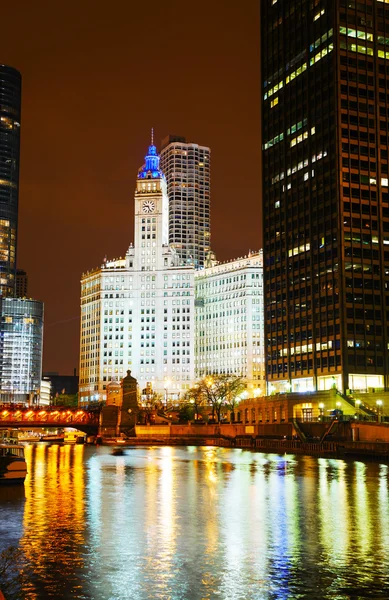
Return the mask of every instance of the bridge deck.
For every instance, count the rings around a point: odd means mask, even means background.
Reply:
[[[26,408],[22,408],[12,407],[8,405],[0,405],[0,428],[24,428],[47,427],[72,427],[87,432],[92,432],[97,431],[99,423],[99,412],[91,412],[80,409],[71,409],[64,407]]]

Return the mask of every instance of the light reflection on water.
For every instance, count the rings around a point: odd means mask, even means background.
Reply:
[[[25,597],[31,600],[50,598],[105,600],[162,600],[243,599],[273,600],[280,599],[376,599],[389,597],[389,470],[387,465],[316,458],[253,453],[236,449],[208,448],[130,448],[124,456],[113,457],[108,448],[35,444],[27,447],[29,473],[24,487],[0,489],[0,548],[18,544],[33,572],[25,583]]]

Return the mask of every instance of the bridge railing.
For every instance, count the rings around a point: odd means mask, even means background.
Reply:
[[[69,409],[65,407],[28,408],[18,408],[8,405],[0,405],[0,426],[3,421],[8,423],[13,422],[21,424],[37,423],[48,424],[66,423],[70,425],[78,423],[91,424],[97,424],[99,420],[99,414],[95,412],[91,412],[80,409]]]

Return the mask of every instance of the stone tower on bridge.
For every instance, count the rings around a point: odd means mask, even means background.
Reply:
[[[104,437],[114,437],[122,434],[131,435],[134,431],[137,418],[137,414],[139,409],[138,398],[139,397],[137,380],[131,376],[131,372],[129,369],[126,376],[120,382],[112,382],[107,385],[107,404],[102,408],[99,432]]]

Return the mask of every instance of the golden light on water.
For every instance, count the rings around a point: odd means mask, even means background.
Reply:
[[[353,489],[354,495],[353,502],[354,508],[354,512],[351,516],[356,532],[356,538],[358,541],[361,554],[367,557],[372,550],[372,525],[370,519],[370,511],[369,500],[366,483],[366,464],[359,462],[355,462],[355,476]]]
[[[263,454],[223,448],[171,448],[165,447],[126,449],[124,456],[113,456],[107,448],[35,444],[26,448],[29,473],[26,483],[20,546],[34,573],[25,590],[29,600],[43,598],[38,582],[44,581],[46,597],[58,597],[114,599],[188,597],[188,589],[196,589],[199,598],[256,597],[260,591],[266,599],[275,589],[280,600],[289,600],[304,580],[303,592],[311,598],[323,579],[336,591],[348,588],[351,581],[370,589],[379,565],[379,573],[389,572],[388,545],[389,466],[331,459]]]
[[[76,548],[84,543],[84,530],[86,520],[84,506],[83,446],[76,447],[39,444],[27,446],[25,454],[30,475],[26,479],[25,486],[26,500],[24,514],[24,534],[20,541],[20,546],[29,564],[34,566],[34,570],[39,573],[44,571],[49,556],[54,563],[61,556],[61,571],[69,572],[76,568],[82,568],[83,562],[81,553],[73,552],[71,558],[65,550],[72,546]],[[31,586],[29,599],[39,598]]]

